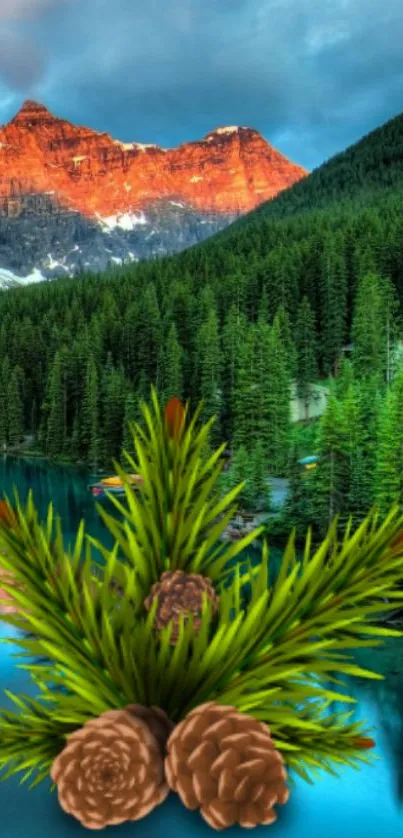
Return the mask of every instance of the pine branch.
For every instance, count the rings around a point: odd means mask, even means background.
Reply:
[[[130,601],[137,596],[133,572],[126,568],[125,600],[118,603],[117,596],[110,592],[110,579],[117,561],[116,550],[110,555],[109,565],[102,582],[95,582],[91,573],[92,561],[89,549],[83,562],[81,555],[81,547],[84,537],[84,526],[81,525],[72,556],[67,555],[63,548],[60,527],[55,541],[51,540],[52,509],[49,509],[47,532],[38,524],[31,497],[24,515],[17,498],[16,522],[12,529],[5,526],[0,527],[0,542],[4,551],[0,556],[0,565],[12,573],[15,579],[14,584],[2,582],[3,588],[11,594],[21,614],[1,614],[1,620],[24,630],[24,635],[5,640],[25,650],[25,655],[41,657],[51,664],[54,682],[59,683],[61,678],[67,690],[87,694],[93,703],[93,712],[102,711],[121,702],[120,682],[114,680],[115,669],[113,664],[114,640],[113,624],[119,626],[124,618],[129,632],[131,624]]]
[[[26,771],[20,782],[23,783],[35,773],[34,782],[28,787],[32,789],[48,776],[50,767],[55,758],[65,745],[68,735],[79,726],[55,718],[52,707],[47,708],[32,698],[25,696],[16,696],[5,689],[5,693],[19,709],[19,713],[4,709],[0,710],[0,770],[7,767],[7,771],[2,771],[0,781],[4,781],[19,772]]]
[[[135,568],[142,601],[164,570],[183,569],[190,572],[205,573],[215,581],[220,579],[228,562],[235,557],[263,532],[264,528],[260,526],[239,541],[231,545],[220,543],[220,537],[236,511],[236,499],[243,488],[243,484],[234,488],[219,500],[213,490],[224,466],[220,460],[225,443],[205,462],[203,452],[214,417],[196,432],[196,422],[201,410],[201,405],[186,426],[186,406],[182,432],[175,437],[170,434],[169,426],[161,414],[154,388],[152,392],[153,414],[145,404],[141,405],[148,435],[136,424],[132,424],[133,440],[137,459],[125,454],[129,467],[141,474],[143,482],[139,492],[134,491],[129,477],[116,462],[115,467],[124,484],[127,507],[110,495],[111,502],[123,520],[118,521],[101,507],[97,507],[100,515],[129,564]],[[90,541],[107,560],[107,552],[97,540],[91,537]]]

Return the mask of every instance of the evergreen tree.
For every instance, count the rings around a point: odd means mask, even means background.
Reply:
[[[48,387],[48,412],[46,446],[46,453],[51,457],[56,457],[61,455],[64,451],[66,436],[66,425],[65,414],[66,402],[63,375],[63,364],[61,352],[57,351],[51,368]]]
[[[8,437],[10,446],[18,446],[21,442],[23,438],[23,405],[20,386],[20,377],[18,368],[14,367],[11,374],[11,377],[8,382],[7,390],[8,412]]]
[[[158,393],[161,383],[159,366],[158,362],[161,356],[161,337],[162,333],[161,324],[161,318],[157,295],[154,283],[151,283],[144,289],[139,301],[139,307],[137,323],[137,356],[136,365],[138,370],[144,370],[149,381],[154,382]]]
[[[130,429],[130,423],[138,421],[138,406],[137,399],[133,391],[129,391],[126,397],[125,403],[124,416],[123,441],[122,446],[122,457],[125,450],[131,457],[135,456],[135,451],[133,441],[133,436]],[[125,458],[123,458],[123,464],[126,468],[127,464]]]
[[[222,336],[223,356],[223,370],[222,381],[224,412],[223,413],[223,428],[226,439],[232,438],[235,430],[235,425],[233,409],[237,380],[237,373],[241,348],[245,338],[247,327],[246,317],[238,310],[237,306],[233,302],[225,319]]]
[[[375,499],[375,479],[379,430],[381,409],[384,402],[384,394],[379,387],[379,378],[375,375],[359,381],[358,393],[361,429],[361,448],[363,463],[360,480],[361,508],[368,510],[373,506]]]
[[[321,334],[320,338],[323,372],[327,375],[334,372],[346,335],[346,316],[347,294],[346,268],[342,246],[343,240],[339,233],[335,235],[327,235],[325,239],[321,258],[322,264],[320,289],[321,319]]]
[[[289,375],[286,352],[281,340],[278,323],[273,323],[267,338],[267,356],[268,362],[265,376],[262,382],[261,396],[264,401],[264,422],[262,428],[261,438],[264,446],[270,473],[276,476],[283,476],[288,460],[291,425],[291,383]]]
[[[304,404],[305,410],[305,418],[309,419],[309,409],[313,393],[313,385],[318,377],[315,325],[314,316],[311,306],[307,297],[305,296],[300,304],[297,321],[296,332],[297,358],[297,365],[296,386],[297,394]]]
[[[245,481],[245,485],[238,497],[239,509],[249,510],[252,509],[256,498],[254,494],[252,479],[252,468],[251,459],[248,451],[245,446],[241,446],[233,452],[231,464],[228,473],[228,483],[231,488]]]
[[[355,381],[355,369],[351,360],[344,355],[341,355],[338,366],[337,377],[333,381],[333,392],[337,399],[341,399],[346,392],[350,384]]]
[[[287,468],[287,476],[289,481],[287,495],[281,512],[280,517],[284,522],[288,531],[295,526],[297,537],[304,537],[309,526],[315,523],[314,507],[313,502],[314,484],[314,473],[309,471],[302,471],[299,461],[298,447],[294,441],[290,447]]]
[[[234,419],[232,441],[233,447],[238,448],[242,446],[249,447],[251,440],[251,435],[255,433],[256,425],[256,401],[255,394],[257,386],[255,354],[255,333],[250,325],[246,330],[244,340],[240,343],[235,372],[235,383],[231,408]]]
[[[275,315],[273,324],[279,331],[281,341],[284,347],[287,359],[289,377],[293,380],[296,376],[297,370],[297,353],[295,341],[293,335],[293,331],[289,314],[284,305],[280,305],[277,310]]]
[[[340,523],[346,523],[349,516],[352,516],[354,526],[356,526],[365,518],[372,503],[368,503],[368,467],[369,459],[366,447],[368,440],[366,430],[363,424],[360,393],[360,385],[354,381],[349,384],[342,403],[342,407],[345,424],[347,443],[348,471],[345,490],[346,500],[346,509],[344,515],[340,515]]]
[[[348,456],[349,452],[348,443],[348,435],[342,406],[331,391],[329,395],[325,411],[319,422],[316,448],[319,456],[319,462],[314,474],[312,483],[314,491],[314,513],[321,532],[325,531],[335,516],[344,512],[346,508],[346,490],[348,486],[349,465]]]
[[[116,369],[110,361],[109,362],[103,376],[102,387],[102,395],[101,399],[103,422],[103,436],[101,445],[102,459],[105,463],[111,463],[113,459],[119,459],[122,447],[124,414],[127,385],[123,373],[122,369]],[[97,440],[94,433],[94,445]]]
[[[353,360],[358,378],[377,374],[382,382],[386,380],[386,357],[387,353],[386,326],[388,321],[386,309],[386,299],[380,277],[375,272],[364,275],[359,281],[355,304],[352,330],[354,346]]]
[[[2,368],[0,365],[0,454],[4,451],[7,446],[8,440],[8,404],[6,383],[3,374]]]
[[[163,403],[167,402],[173,396],[182,399],[184,394],[183,369],[182,367],[183,357],[183,351],[178,341],[177,327],[173,322],[169,329],[160,365],[161,373],[161,383],[162,399]]]
[[[271,507],[271,488],[265,457],[264,447],[261,441],[257,440],[252,448],[251,455],[251,474],[250,479],[251,489],[254,500],[255,508],[260,510],[269,511]]]
[[[201,327],[199,338],[200,365],[201,383],[201,398],[204,403],[202,419],[206,422],[211,416],[216,415],[216,420],[211,430],[211,442],[214,447],[222,441],[222,384],[221,379],[222,365],[221,350],[217,314],[213,308],[205,322]]]
[[[377,444],[377,454],[375,488],[375,501],[385,514],[392,504],[398,502],[401,506],[403,502],[403,368],[397,374],[387,394],[381,414]]]
[[[99,385],[99,378],[96,364],[93,356],[90,356],[86,364],[83,408],[81,420],[81,439],[85,458],[89,463],[93,471],[97,471],[98,466],[101,458],[101,435],[99,409],[100,398]]]
[[[399,302],[395,288],[389,278],[383,278],[381,281],[381,292],[383,297],[384,307],[384,313],[385,357],[385,377],[388,387],[396,372],[397,364],[396,347],[402,331],[399,327]]]

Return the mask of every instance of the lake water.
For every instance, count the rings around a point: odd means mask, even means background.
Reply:
[[[376,753],[380,760],[372,767],[364,767],[359,771],[345,769],[338,780],[325,774],[311,787],[298,778],[286,807],[278,807],[278,820],[274,825],[256,828],[253,834],[258,838],[369,838],[403,836],[403,640],[398,639],[389,641],[384,650],[364,650],[355,656],[359,662],[387,675],[387,681],[347,684],[346,690],[361,701],[355,716],[375,726]],[[45,517],[49,501],[53,501],[56,511],[61,517],[66,541],[72,541],[80,519],[85,518],[87,531],[111,546],[112,541],[97,515],[92,497],[87,488],[90,476],[85,469],[59,467],[35,460],[21,461],[8,457],[0,460],[0,495],[12,497],[12,486],[16,485],[22,499],[26,498],[29,487],[33,489],[35,503],[41,517]],[[55,794],[49,795],[49,785],[46,781],[32,791],[18,783],[18,777],[0,783],[0,835],[4,838],[44,838],[51,835],[60,838],[75,838],[90,834],[76,821],[61,810]],[[197,813],[190,812],[183,807],[173,793],[165,803],[142,821],[108,828],[106,834],[112,838],[205,838],[214,834]],[[34,694],[25,673],[16,668],[12,655],[13,648],[1,641],[11,633],[10,627],[0,621],[0,686],[15,693]],[[229,838],[241,838],[247,831],[235,827],[225,831]],[[6,696],[1,696],[0,707],[12,706]]]

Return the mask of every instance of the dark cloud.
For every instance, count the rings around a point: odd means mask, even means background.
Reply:
[[[8,87],[16,91],[27,92],[43,78],[45,67],[43,52],[37,48],[35,44],[23,37],[12,32],[0,32],[0,80]]]
[[[312,168],[402,110],[403,68],[403,17],[400,0],[332,0],[194,0],[151,0],[141,4],[128,0],[22,0],[6,0],[10,7],[20,5],[21,27],[14,14],[14,32],[29,37],[32,50],[36,47],[36,61],[42,56],[43,72],[35,75],[35,95],[55,112],[73,121],[107,131],[125,141],[156,142],[167,147],[200,137],[216,126],[226,124],[251,125],[293,160]],[[12,57],[5,62],[9,70],[3,70],[0,44],[0,72],[7,83],[7,95],[23,88],[24,70],[12,77]],[[3,110],[0,90],[0,121],[11,116],[21,98],[7,99]],[[29,28],[22,18],[22,9],[26,17],[31,12]],[[34,51],[29,62],[35,67]]]

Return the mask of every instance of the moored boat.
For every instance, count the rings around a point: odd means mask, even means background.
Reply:
[[[124,484],[121,478],[117,475],[112,475],[90,485],[89,487],[93,495],[94,496],[99,498],[107,495],[108,493],[116,495],[123,495],[125,492]],[[138,474],[128,474],[127,477],[131,486],[134,488],[139,488],[143,482],[142,477]]]

